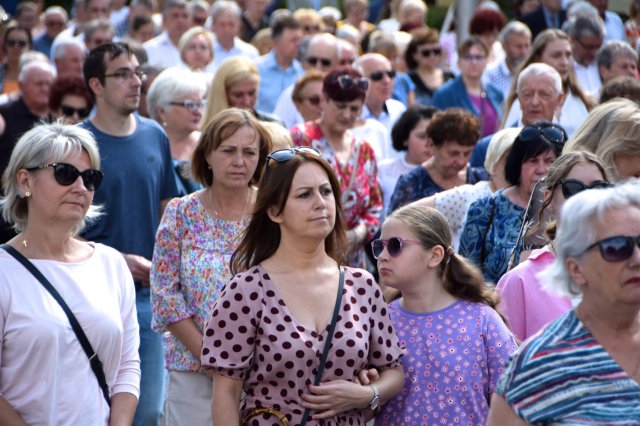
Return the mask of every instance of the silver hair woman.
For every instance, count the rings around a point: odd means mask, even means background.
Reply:
[[[75,237],[87,221],[100,212],[92,203],[94,192],[100,185],[103,177],[96,142],[88,131],[79,127],[54,123],[39,125],[28,132],[17,142],[3,177],[4,196],[0,201],[1,214],[20,233],[0,249],[0,350],[2,354],[2,374],[0,378],[0,424],[131,424],[137,404],[140,378],[138,349],[139,339],[133,279],[121,254],[106,246],[80,240]],[[87,337],[95,356],[102,362],[101,370],[105,378],[102,384],[70,325],[68,317],[37,278],[18,259],[31,263],[51,284],[70,308]]]
[[[506,366],[491,404],[489,425],[520,424],[585,424],[635,424],[640,417],[640,250],[640,183],[634,180],[617,187],[584,191],[567,200],[562,209],[562,217],[571,219],[559,223],[556,240],[557,258],[543,276],[551,287],[566,295],[582,297],[577,306],[547,326],[537,335],[526,341]]]

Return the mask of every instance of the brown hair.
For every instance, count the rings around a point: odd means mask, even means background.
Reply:
[[[490,52],[488,47],[482,41],[478,36],[470,36],[470,37],[461,42],[457,49],[458,57],[461,58],[467,54],[472,47],[479,47],[483,51],[485,56],[488,56]]]
[[[413,33],[412,38],[407,47],[404,56],[408,69],[415,69],[418,65],[414,57],[415,54],[419,46],[426,44],[439,44],[439,35],[437,31],[429,28],[422,28],[417,30]]]
[[[312,70],[307,71],[305,75],[301,77],[296,81],[292,94],[292,98],[294,101],[301,102],[302,100],[302,92],[307,84],[314,81],[323,82],[325,75],[326,74],[322,72],[314,69],[310,69]]]
[[[249,185],[257,184],[260,180],[266,161],[266,156],[271,150],[271,135],[254,116],[251,112],[236,108],[229,108],[218,113],[205,128],[193,153],[191,170],[193,178],[199,183],[208,187],[213,183],[213,174],[207,161],[207,157],[214,151],[226,140],[233,135],[241,128],[246,126],[254,129],[259,139],[259,161]]]
[[[346,230],[341,207],[339,183],[330,165],[318,155],[304,152],[296,152],[290,160],[282,162],[271,161],[268,171],[260,183],[256,203],[251,222],[242,234],[242,239],[232,257],[230,266],[233,274],[244,271],[259,264],[273,255],[279,246],[281,237],[280,225],[272,221],[268,214],[269,210],[275,208],[272,213],[278,215],[285,208],[295,174],[302,164],[313,163],[321,167],[327,174],[332,190],[335,201],[336,211],[334,227],[325,240],[325,249],[328,255],[340,264],[346,251]]]
[[[615,98],[626,98],[640,105],[640,81],[636,78],[628,76],[619,76],[611,79],[602,86],[600,94],[600,104],[604,103]]]
[[[427,134],[435,147],[439,147],[448,141],[454,141],[463,146],[474,146],[480,137],[480,123],[478,118],[466,110],[459,108],[450,108],[446,110],[438,112],[433,116],[427,128]]]

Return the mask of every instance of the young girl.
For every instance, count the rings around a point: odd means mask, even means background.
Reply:
[[[376,425],[413,425],[460,424],[485,425],[488,413],[490,399],[505,363],[516,348],[516,343],[501,316],[495,309],[497,298],[494,292],[485,286],[481,272],[451,249],[451,233],[445,217],[435,209],[407,206],[392,213],[383,224],[381,239],[372,242],[373,254],[377,258],[381,284],[399,291],[401,296],[389,304],[389,312],[400,341],[408,349],[403,361],[405,379],[402,392],[388,402],[377,417]]]

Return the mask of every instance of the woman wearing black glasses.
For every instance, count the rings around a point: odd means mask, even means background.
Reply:
[[[408,74],[414,83],[416,87],[415,91],[416,103],[424,105],[431,105],[433,94],[446,82],[454,77],[453,73],[442,68],[442,54],[443,50],[440,44],[438,32],[428,28],[416,30],[414,33],[411,40],[407,47],[404,57],[408,70]]]
[[[506,366],[492,401],[488,425],[541,424],[615,424],[636,425],[640,416],[640,247],[640,187],[636,180],[612,188],[587,190],[577,194],[565,203],[555,242],[557,256],[554,262],[542,275],[542,280],[553,290],[566,296],[580,298],[577,306],[548,325],[539,333],[524,343]]]
[[[322,117],[318,120],[305,123],[290,129],[294,145],[312,147],[319,151],[325,160],[331,164],[337,175],[342,194],[342,201],[349,248],[347,264],[358,267],[364,267],[364,244],[371,239],[379,229],[382,206],[382,197],[377,178],[377,164],[373,149],[367,141],[357,139],[351,130],[359,119],[369,83],[359,72],[350,67],[343,67],[333,71],[326,76],[323,82],[323,92],[324,100]]]
[[[402,384],[401,349],[390,321],[380,289],[370,274],[364,270],[341,266],[346,247],[345,222],[341,211],[340,184],[330,165],[313,148],[301,147],[271,152],[260,186],[252,219],[232,259],[232,272],[237,274],[226,286],[214,306],[205,330],[201,356],[202,365],[213,371],[213,422],[217,425],[238,425],[269,426],[282,424],[365,425],[374,410],[399,391]],[[380,371],[380,379],[372,386],[358,382],[360,370],[374,368]]]
[[[18,91],[19,64],[20,56],[25,52],[31,50],[32,46],[32,39],[31,34],[28,30],[15,26],[11,26],[6,32],[4,37],[2,49],[5,57],[4,61],[0,66],[0,93],[13,93]]]
[[[133,279],[121,254],[106,246],[75,238],[85,224],[100,215],[100,208],[92,205],[94,191],[101,185],[102,175],[97,145],[91,134],[80,127],[52,123],[38,126],[26,133],[16,144],[3,179],[4,196],[0,201],[1,214],[20,233],[0,249],[0,350],[2,357],[0,380],[0,424],[22,425],[27,424],[131,424],[139,395],[140,371],[138,350],[139,338]],[[72,328],[74,319],[78,324],[77,331]],[[62,309],[63,303],[69,308],[69,314]],[[48,284],[54,291],[46,290]],[[39,272],[44,278],[36,278]]]
[[[82,121],[89,116],[94,104],[83,78],[77,75],[68,74],[56,77],[51,86],[49,96],[49,107],[51,115],[54,119],[64,118],[65,121],[71,124],[76,124]]]
[[[545,325],[570,309],[572,305],[568,298],[560,297],[544,289],[538,273],[546,269],[555,259],[555,240],[556,228],[561,222],[561,209],[566,200],[578,193],[590,188],[602,188],[611,186],[605,167],[595,155],[585,151],[566,153],[558,158],[551,168],[543,183],[544,187],[544,200],[535,221],[531,226],[532,230],[543,231],[547,238],[548,244],[540,249],[533,250],[526,260],[502,276],[497,285],[497,289],[501,297],[503,311],[508,320],[510,328],[520,340],[524,340],[536,333]]]

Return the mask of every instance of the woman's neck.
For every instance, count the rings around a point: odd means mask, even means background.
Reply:
[[[637,305],[631,306],[626,305],[613,307],[609,306],[603,306],[597,299],[593,302],[585,302],[584,297],[583,300],[576,309],[576,314],[581,321],[592,333],[606,336],[625,335],[633,335],[640,334],[640,309]]]
[[[334,131],[330,125],[326,124],[322,118],[318,123],[321,130],[327,141],[334,151],[341,151],[345,150],[349,148],[346,136],[348,131]]]
[[[277,268],[278,272],[284,273],[292,271],[303,274],[307,272],[313,272],[319,268],[328,266],[337,263],[326,252],[324,239],[302,238],[292,236],[283,231],[281,226],[281,237],[279,245],[274,254],[268,259],[263,262],[268,268],[272,269]]]
[[[466,181],[466,169],[461,170],[454,173],[442,168],[435,157],[432,157],[424,163],[423,163],[432,180],[441,187],[446,190],[464,184]]]
[[[418,313],[425,313],[434,312],[450,305],[456,301],[456,298],[445,290],[442,280],[434,274],[429,274],[411,287],[402,291],[402,297],[399,302],[406,310]]]
[[[60,226],[53,226],[49,223],[39,225],[35,220],[31,220],[24,229],[14,240],[14,244],[25,256],[30,258],[68,261],[74,259],[72,234],[70,228],[64,228]]]
[[[200,198],[204,205],[210,206],[211,209],[216,217],[227,219],[236,219],[241,218],[248,214],[252,214],[253,208],[255,201],[256,192],[253,188],[249,186],[241,188],[228,188],[214,183],[211,187],[202,192]]]
[[[190,160],[192,154],[198,142],[200,135],[200,131],[171,131],[166,128],[169,141],[170,141],[170,147],[172,158],[179,160]]]
[[[466,76],[463,75],[462,78],[468,93],[475,94],[481,94],[483,91],[481,80],[481,78],[470,78]]]
[[[521,185],[514,185],[516,186],[511,186],[505,189],[504,194],[512,203],[522,208],[526,209],[528,205],[531,194],[528,190],[524,189]]]

